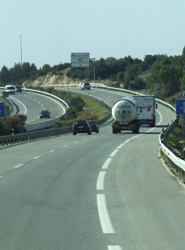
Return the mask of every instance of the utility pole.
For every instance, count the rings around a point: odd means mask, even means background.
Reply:
[[[22,66],[22,38],[20,34],[20,52],[21,64],[21,68]]]
[[[94,84],[95,82],[95,58],[90,58],[90,60],[93,60],[93,65],[94,77]]]

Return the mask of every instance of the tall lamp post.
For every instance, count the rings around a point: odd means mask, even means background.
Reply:
[[[95,58],[90,58],[90,60],[93,60],[93,65],[94,77],[94,84],[95,82]]]

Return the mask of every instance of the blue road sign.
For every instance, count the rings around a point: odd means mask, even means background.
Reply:
[[[185,115],[185,99],[177,99],[176,102],[176,114],[179,115]]]
[[[1,119],[3,117],[5,117],[5,106],[4,102],[1,102],[0,105],[0,115]]]
[[[160,94],[160,88],[157,88],[157,93]]]

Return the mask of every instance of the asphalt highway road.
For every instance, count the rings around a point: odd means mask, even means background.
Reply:
[[[111,250],[145,250],[174,249],[179,250],[183,249],[185,242],[184,234],[185,226],[183,222],[185,218],[184,212],[185,206],[185,189],[170,174],[162,164],[158,156],[158,139],[163,127],[175,119],[175,114],[163,106],[158,104],[157,123],[156,128],[142,127],[139,134],[133,134],[129,131],[118,134],[112,134],[111,125],[100,127],[100,134],[92,133],[92,135],[80,134],[75,136],[71,134],[8,147],[1,149],[0,154],[1,163],[0,168],[0,250],[30,250],[73,249],[86,250],[90,249]],[[92,89],[90,93],[112,104],[122,96],[119,92],[115,92],[96,89]]]
[[[60,118],[65,112],[65,106],[60,102],[48,96],[30,92],[24,91],[22,93],[18,92],[17,91],[15,95],[9,95],[10,98],[14,104],[14,113],[19,113],[26,114],[27,118],[26,122],[25,127],[27,131],[30,131],[38,129],[45,127],[51,127],[55,120],[61,119]],[[49,110],[50,114],[50,118],[46,118],[40,119],[40,112],[43,110]]]
[[[27,115],[27,121],[29,124],[32,123],[41,122],[39,115],[41,111],[46,109],[50,111],[51,113],[51,119],[54,118],[59,117],[64,113],[64,109],[62,105],[59,102],[52,98],[45,95],[38,94],[30,92],[23,91],[22,93],[16,92],[16,94],[14,95],[10,95],[10,97],[14,103],[15,103],[18,108],[18,113],[23,113]]]

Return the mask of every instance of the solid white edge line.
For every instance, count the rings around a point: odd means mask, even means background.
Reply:
[[[110,220],[110,218],[107,210],[106,203],[105,195],[103,194],[97,194],[97,202],[98,210],[100,221],[102,228],[103,233],[106,234],[114,234],[115,232]]]
[[[112,158],[108,158],[104,164],[103,163],[102,169],[108,169],[108,167],[110,163],[112,160]]]
[[[27,112],[27,109],[25,105],[19,100],[16,98],[11,96],[12,99],[16,99],[19,103],[21,103],[25,110],[24,114],[28,113]]]
[[[108,247],[108,250],[122,250],[122,248],[121,247],[117,245],[111,246],[110,245],[106,247]]]
[[[98,178],[97,183],[96,189],[99,190],[104,190],[104,180],[106,172],[105,171],[101,171],[99,174]]]

